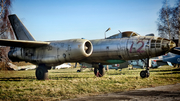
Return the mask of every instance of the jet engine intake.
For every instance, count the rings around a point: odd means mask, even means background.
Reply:
[[[93,50],[93,46],[91,42],[89,40],[81,39],[78,39],[74,40],[70,40],[68,43],[67,41],[68,47],[65,53],[61,53],[65,56],[62,57],[66,59],[64,60],[68,60],[69,59],[70,61],[74,60],[72,61],[76,60],[80,60],[84,58],[88,57],[92,54]],[[62,52],[64,51],[59,50]]]
[[[84,45],[84,50],[86,54],[86,56],[90,56],[91,55],[93,50],[91,49],[93,49],[92,46],[91,42],[90,41],[86,41]]]

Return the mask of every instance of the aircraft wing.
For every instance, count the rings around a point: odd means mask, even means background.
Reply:
[[[34,41],[20,40],[14,40],[4,39],[0,39],[0,45],[5,46],[19,47],[23,47],[32,48],[39,47],[50,44],[50,42],[44,42],[38,41]]]

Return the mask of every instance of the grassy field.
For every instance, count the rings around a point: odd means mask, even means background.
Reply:
[[[121,71],[111,70],[107,72],[105,76],[100,78],[99,77],[95,77],[92,71],[88,71],[77,73],[76,70],[78,69],[67,69],[53,70],[49,70],[49,80],[41,81],[36,80],[35,74],[35,70],[21,71],[0,71],[0,100],[60,100],[73,98],[77,97],[88,96],[107,93],[112,92],[117,92],[137,89],[147,87],[153,87],[163,85],[173,84],[180,83],[180,69],[177,69],[168,67],[164,67],[156,69],[151,69],[150,72],[151,73],[149,78],[145,78],[145,79],[140,78],[139,74],[142,69],[136,69],[132,70],[124,69]]]

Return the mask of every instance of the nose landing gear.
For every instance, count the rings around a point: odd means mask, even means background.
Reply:
[[[146,70],[141,71],[140,74],[141,78],[145,78],[150,76],[149,69],[149,59],[148,57],[146,64],[147,62],[146,66]]]

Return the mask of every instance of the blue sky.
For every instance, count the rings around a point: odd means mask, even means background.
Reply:
[[[104,38],[104,34],[105,30],[109,27],[112,29],[106,33],[106,36],[110,36],[114,34],[118,33],[118,30],[122,31],[132,31],[136,32],[141,35],[145,35],[150,33],[154,33],[157,37],[158,34],[157,27],[158,12],[162,6],[162,0],[14,0],[12,3],[11,13],[17,15],[36,40],[40,41],[59,40],[72,39],[79,38],[83,38],[91,40],[92,39],[99,39]],[[171,0],[170,3],[172,6],[176,0]]]

